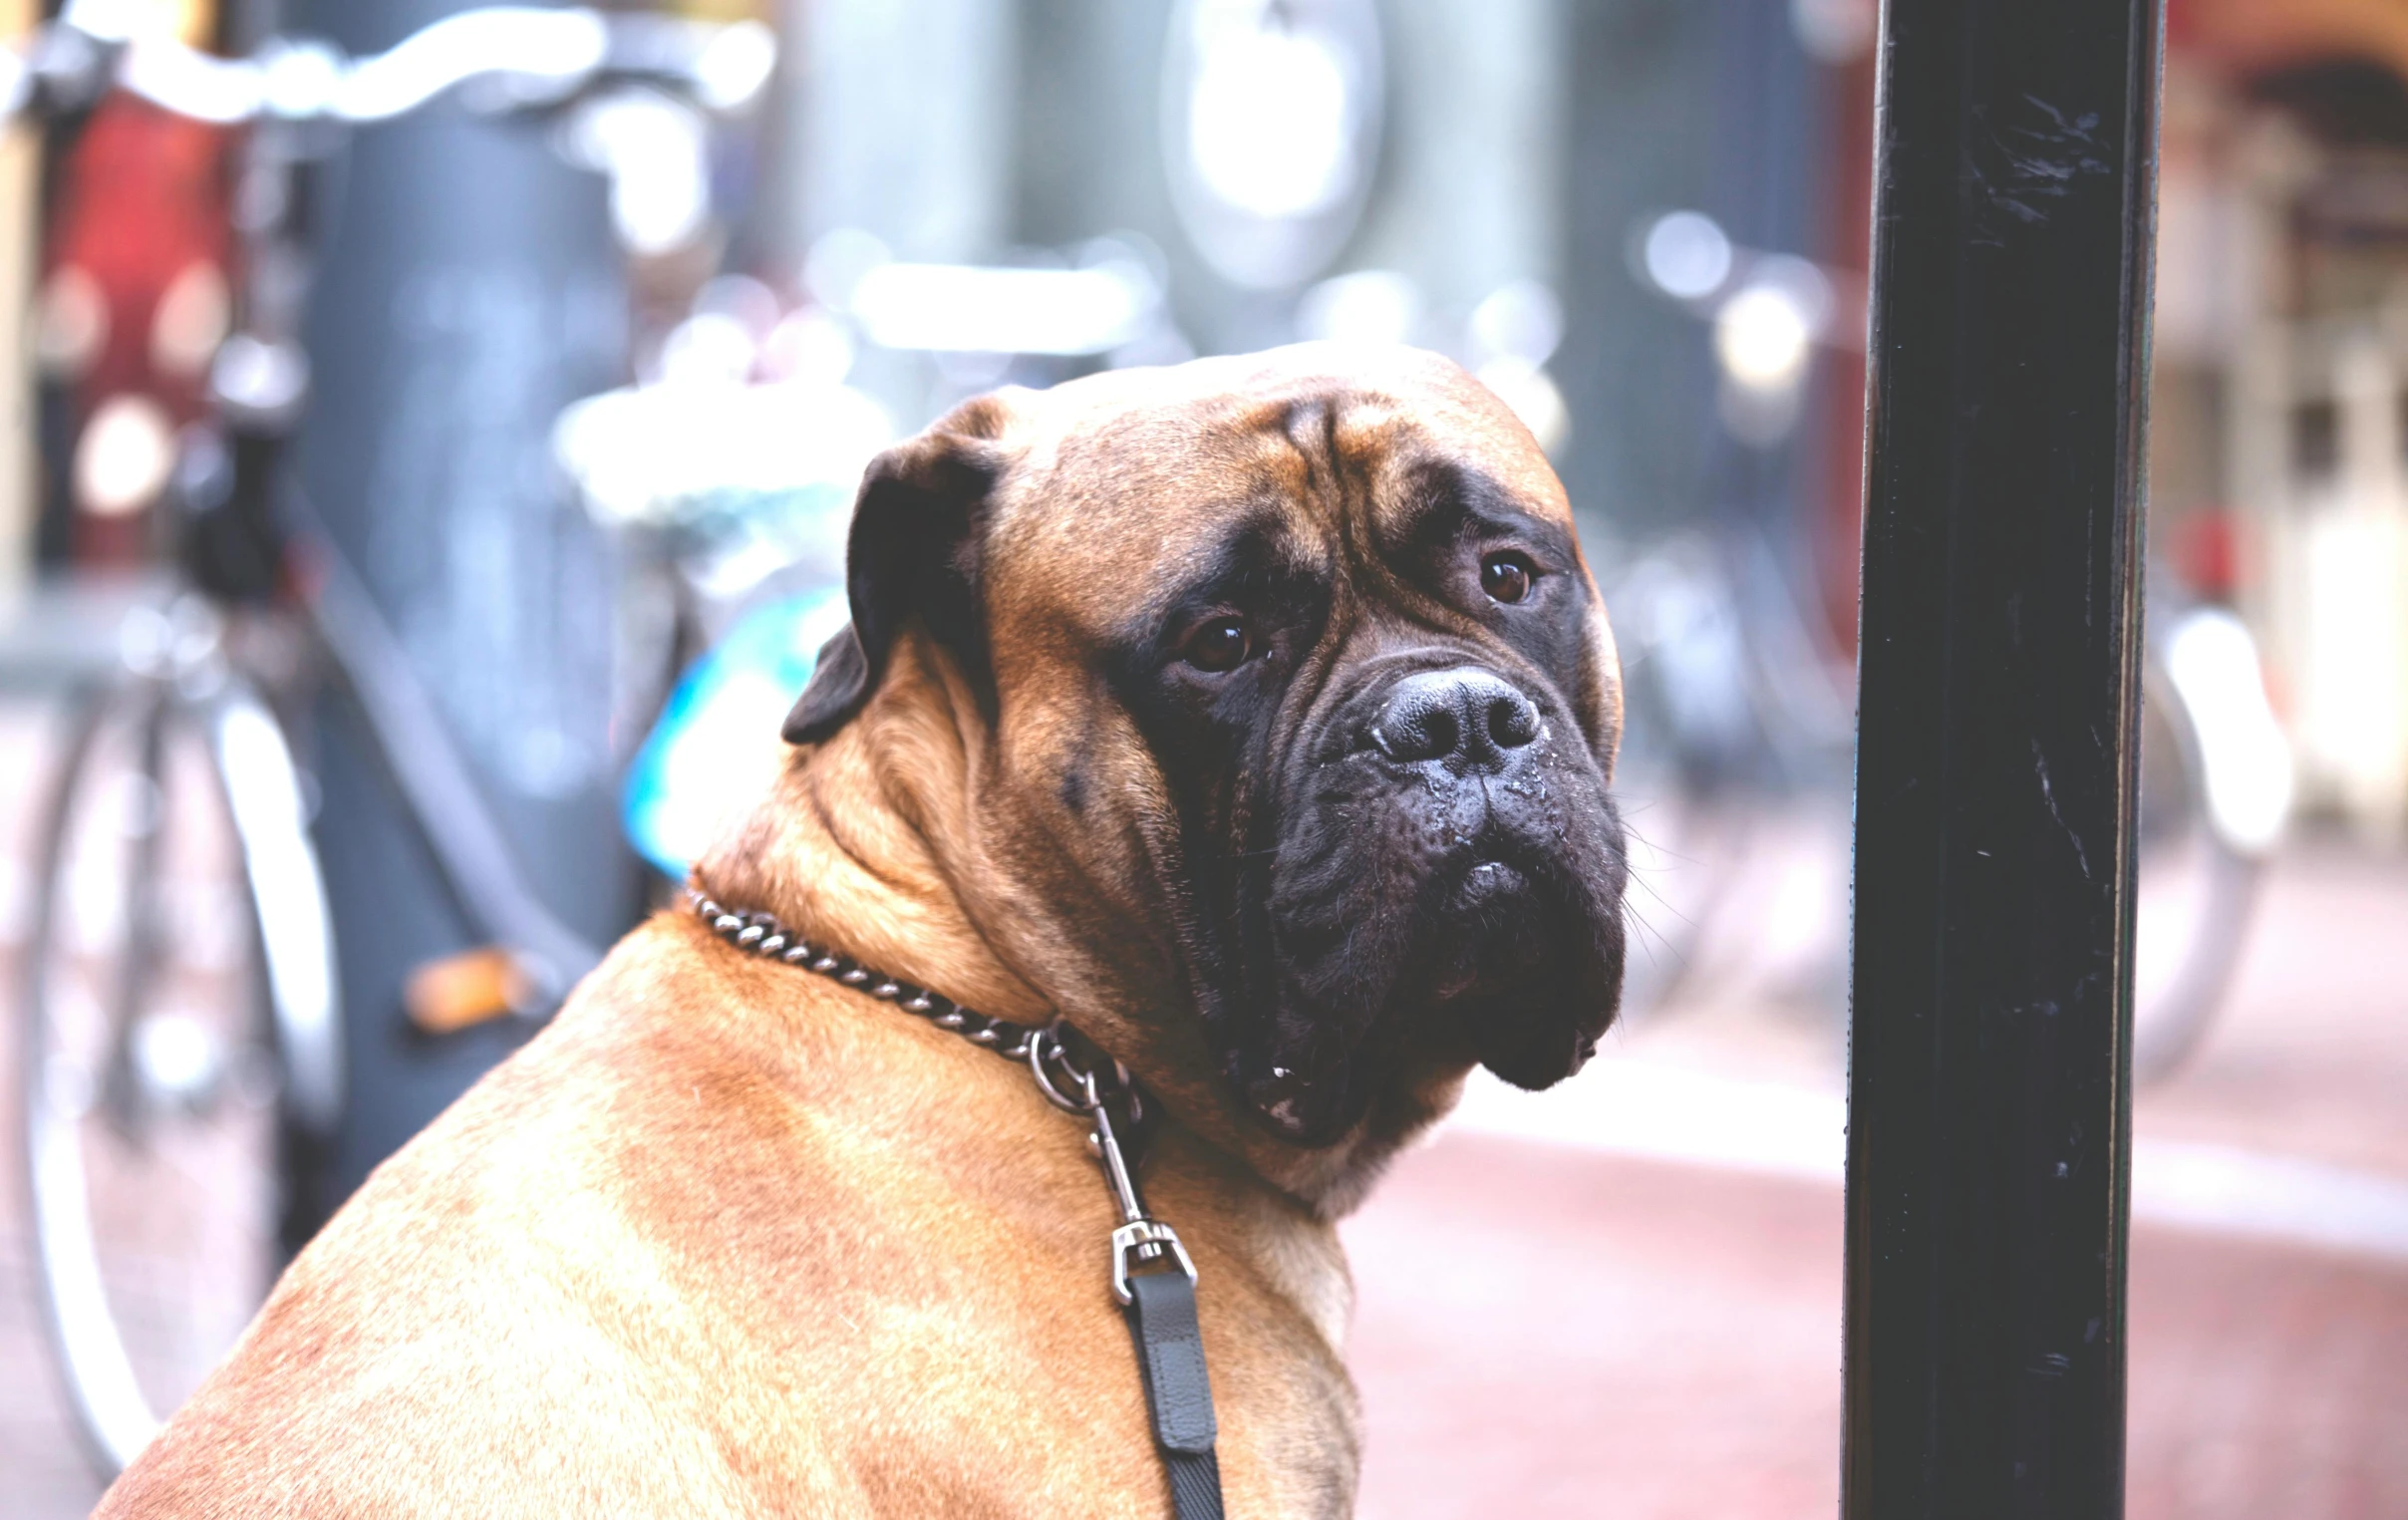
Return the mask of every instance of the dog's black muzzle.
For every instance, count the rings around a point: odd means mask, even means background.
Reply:
[[[1622,836],[1597,762],[1574,725],[1551,717],[1549,704],[1495,669],[1460,658],[1436,665],[1426,657],[1366,672],[1327,720],[1286,799],[1262,905],[1277,963],[1255,1060],[1240,1063],[1240,1081],[1272,1127],[1306,1143],[1337,1138],[1415,1044],[1435,1040],[1524,1086],[1543,1086],[1576,1069],[1614,1013],[1621,975]]]

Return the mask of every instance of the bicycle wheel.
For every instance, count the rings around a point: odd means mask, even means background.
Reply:
[[[2162,1078],[2194,1054],[2229,991],[2261,873],[2261,859],[2235,848],[2215,827],[2209,810],[2201,737],[2173,682],[2153,659],[2144,665],[2135,918],[2133,1070],[2137,1082]]]
[[[1725,906],[1743,870],[1758,819],[1736,787],[1705,787],[1660,757],[1644,754],[1617,767],[1616,792],[1624,817],[1630,876],[1625,909],[1627,945],[1623,1019],[1633,1025],[1681,1003],[1711,981],[1713,968],[1702,964]]]
[[[1625,898],[1627,949],[1623,1010],[1632,1024],[1694,995],[1717,968],[1700,964],[1744,869],[1755,827],[1764,739],[1751,687],[1743,625],[1723,562],[1705,540],[1685,537],[1657,547],[1629,564],[1610,594],[1623,661],[1623,743],[1615,766],[1614,789],[1625,827],[1631,879]]]
[[[278,1267],[279,1063],[241,842],[216,775],[206,709],[186,703],[166,681],[140,680],[81,700],[44,820],[32,932],[25,949],[20,1082],[37,1264],[51,1338],[78,1422],[104,1475],[121,1469],[225,1353],[251,1317]]]

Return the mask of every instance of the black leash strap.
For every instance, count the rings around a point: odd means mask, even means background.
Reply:
[[[1166,1271],[1130,1277],[1126,1317],[1136,1349],[1155,1438],[1169,1478],[1177,1520],[1223,1520],[1223,1506],[1215,1445],[1217,1427],[1197,1316],[1194,1282],[1182,1271]]]
[[[1066,1055],[1059,1026],[1036,1034],[1028,1057],[1041,1088],[1054,1103],[1089,1119],[1093,1149],[1123,1221],[1111,1234],[1111,1286],[1124,1311],[1134,1344],[1155,1442],[1168,1477],[1176,1520],[1223,1520],[1224,1511],[1216,1449],[1217,1425],[1197,1312],[1195,1266],[1173,1228],[1147,1216],[1117,1134],[1111,1106],[1116,1098],[1125,1104],[1124,1115],[1134,1128],[1143,1108],[1126,1071],[1113,1064],[1110,1081],[1099,1079],[1100,1060],[1081,1066]]]

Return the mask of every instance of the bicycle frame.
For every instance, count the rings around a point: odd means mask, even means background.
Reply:
[[[403,798],[402,812],[472,931],[488,936],[519,968],[523,1016],[544,1016],[600,955],[532,891],[448,729],[365,587],[289,480],[287,450],[307,401],[308,363],[298,339],[301,281],[282,277],[307,268],[300,179],[346,128],[394,118],[451,92],[482,92],[481,107],[506,114],[571,108],[593,92],[628,87],[675,93],[714,109],[731,109],[754,95],[767,76],[767,31],[576,11],[505,8],[456,14],[378,56],[348,61],[320,44],[272,42],[255,59],[217,59],[158,38],[114,31],[115,8],[77,2],[18,53],[0,47],[0,112],[75,122],[113,88],[189,118],[250,129],[238,149],[272,211],[241,223],[244,276],[235,329],[218,348],[205,399],[216,431],[184,454],[183,506],[224,515],[179,525],[177,565],[195,593],[150,610],[152,639],[123,628],[122,668],[77,684],[42,850],[45,869],[23,965],[27,1080],[48,1080],[60,971],[47,952],[71,921],[56,885],[80,808],[126,722],[137,770],[163,798],[167,753],[187,737],[204,751],[231,833],[264,1016],[243,1010],[244,1042],[272,1041],[275,1109],[288,1189],[296,1178],[293,1142],[330,1144],[347,1117],[342,1008],[329,890],[311,837],[302,775],[281,722],[246,674],[239,615],[257,609],[295,615],[313,636]],[[80,1424],[105,1474],[114,1472],[149,1439],[156,1424],[107,1289],[90,1193],[82,1100],[27,1102],[26,1155],[50,1333]],[[152,979],[150,834],[129,833],[126,937],[109,945],[107,1007],[94,1070],[110,1114],[136,1135],[170,1110],[136,1064]],[[297,1226],[288,1200],[283,1246],[295,1248]]]
[[[165,38],[126,31],[122,7],[77,0],[21,56],[0,48],[0,111],[74,114],[114,86],[190,120],[257,128],[246,150],[251,169],[283,174],[275,216],[245,233],[246,261],[254,275],[241,326],[222,346],[210,393],[234,440],[228,509],[277,541],[265,546],[271,557],[300,558],[300,573],[285,576],[406,803],[406,812],[460,910],[508,952],[533,1005],[548,1008],[599,959],[599,949],[561,923],[526,884],[456,746],[359,578],[284,477],[282,456],[306,402],[307,364],[294,337],[295,292],[270,301],[258,288],[257,270],[305,268],[305,239],[294,224],[292,178],[312,155],[287,138],[270,142],[268,132],[316,123],[339,129],[396,119],[453,91],[482,89],[485,109],[507,112],[559,108],[607,86],[671,89],[716,112],[739,109],[759,93],[775,56],[768,31],[754,22],[718,26],[661,17],[525,7],[491,7],[443,18],[382,54],[347,61],[325,44],[270,39],[255,59],[222,60]],[[313,895],[285,853],[263,844],[262,864],[303,909]],[[301,968],[287,949],[295,1008],[319,1001],[304,989],[321,971]],[[257,750],[258,728],[238,718],[232,732]],[[250,817],[281,801],[245,798]],[[203,586],[211,586],[210,565],[193,565]]]

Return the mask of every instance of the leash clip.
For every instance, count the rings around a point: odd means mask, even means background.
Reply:
[[[1041,1091],[1059,1108],[1087,1116],[1091,1125],[1088,1143],[1102,1169],[1123,1222],[1111,1236],[1111,1281],[1116,1300],[1125,1307],[1133,1300],[1129,1284],[1131,1262],[1150,1265],[1171,1258],[1192,1284],[1198,1274],[1173,1227],[1148,1217],[1111,1117],[1109,1095],[1095,1070],[1077,1067],[1064,1048],[1058,1028],[1050,1027],[1031,1035],[1028,1060]],[[1125,1068],[1113,1063],[1113,1090],[1129,1097],[1132,1120],[1136,1112],[1136,1095]]]
[[[1112,1234],[1112,1287],[1117,1301],[1124,1307],[1132,1302],[1129,1265],[1133,1252],[1140,1260],[1160,1259],[1166,1250],[1191,1284],[1197,1279],[1196,1269],[1174,1229],[1167,1224],[1150,1219],[1140,1218],[1116,1228]]]

